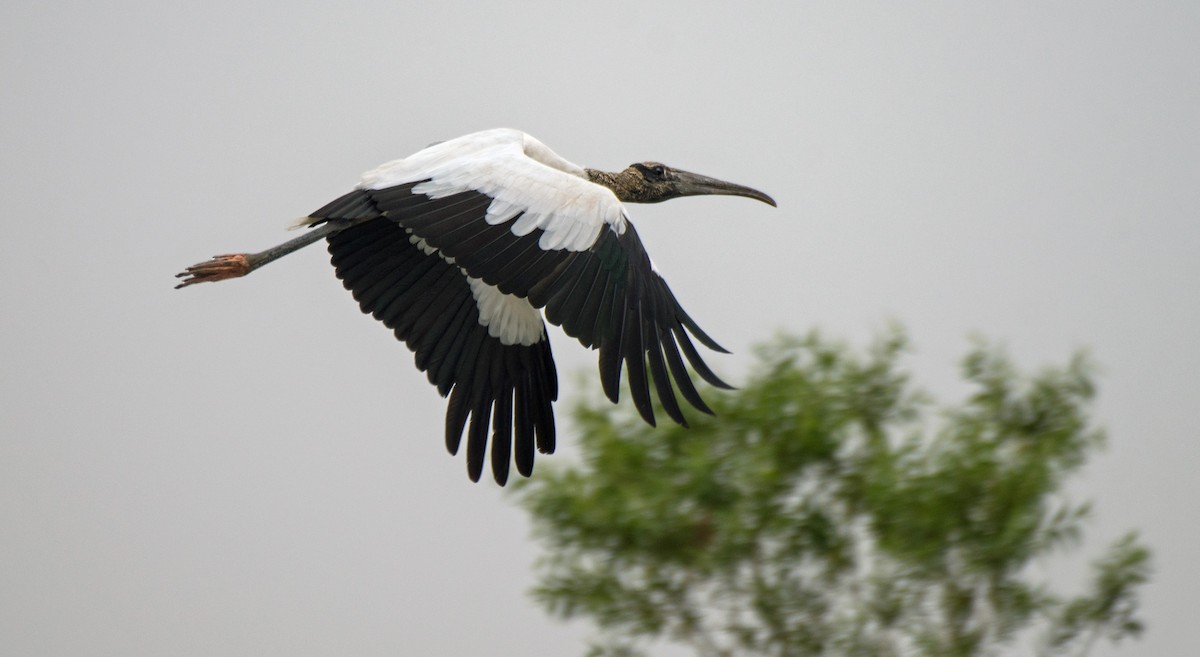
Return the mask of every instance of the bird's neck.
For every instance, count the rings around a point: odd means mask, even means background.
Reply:
[[[645,188],[640,177],[628,171],[614,172],[606,172],[586,167],[585,172],[588,180],[611,190],[621,202],[645,202]]]

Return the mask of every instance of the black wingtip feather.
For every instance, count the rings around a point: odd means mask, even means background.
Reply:
[[[626,342],[625,360],[631,397],[637,410],[643,419],[651,426],[656,426],[656,420],[650,398],[645,362],[646,354],[643,344],[643,333],[645,325],[639,303],[635,311],[627,315],[625,334],[629,338]]]
[[[674,302],[676,318],[683,325],[703,344],[708,348],[719,353],[729,354],[730,352],[719,344],[704,331],[699,326],[672,296],[672,301]],[[662,283],[665,289],[665,282]]]
[[[474,482],[478,482],[481,477],[485,458],[490,424],[491,402],[487,395],[476,392],[477,399],[471,414],[467,440],[467,465],[469,478]]]
[[[514,459],[518,472],[523,476],[527,477],[532,474],[534,459],[534,421],[529,398],[527,382],[521,382],[514,393]]]
[[[702,359],[686,333],[682,328],[678,328],[673,331],[678,343],[688,360],[699,376],[715,387],[730,390],[734,388],[719,378]]]
[[[532,382],[535,393],[529,401],[532,413],[537,450],[544,454],[550,454],[554,452],[556,447],[556,431],[552,403],[555,397],[548,394],[539,394],[535,391],[544,391],[552,389],[549,382],[557,379],[552,361],[546,369],[535,367],[532,371]]]
[[[493,411],[493,434],[491,444],[491,460],[494,479],[498,485],[504,486],[508,478],[511,459],[512,437],[512,389],[503,391],[496,399]]]
[[[680,354],[672,333],[665,333],[661,342],[668,366],[681,394],[693,407],[708,415],[714,415],[713,411],[704,401],[695,387]]]
[[[689,427],[676,398],[672,385],[667,373],[660,340],[655,337],[647,347],[647,352],[650,371],[655,387],[655,391],[663,408],[671,419],[683,427]]]
[[[600,348],[599,359],[599,372],[603,393],[614,404],[619,403],[621,366],[619,339],[603,342]]]
[[[457,455],[461,442],[461,438],[470,409],[466,403],[465,395],[461,387],[455,385],[448,402],[445,421],[445,442],[448,452],[452,455]]]

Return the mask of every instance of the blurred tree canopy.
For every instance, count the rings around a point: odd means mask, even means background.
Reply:
[[[1087,414],[1095,391],[1093,370],[1083,356],[1026,378],[999,349],[977,344],[961,363],[972,394],[956,407],[938,407],[915,388],[899,365],[908,341],[894,330],[861,354],[815,335],[780,338],[757,349],[758,364],[741,391],[705,391],[716,417],[693,414],[691,428],[644,426],[627,404],[615,410],[598,396],[574,409],[584,459],[580,465],[555,464],[515,488],[517,500],[532,516],[535,535],[545,548],[534,597],[559,618],[590,618],[600,629],[592,655],[639,655],[656,639],[684,643],[702,657],[834,655],[989,656],[1014,643],[1042,654],[1085,655],[1097,639],[1118,640],[1141,633],[1136,593],[1149,576],[1149,554],[1132,533],[1119,540],[1092,564],[1092,582],[1082,593],[1064,597],[1038,578],[1031,564],[1078,546],[1089,506],[1068,501],[1062,485],[1104,441]]]

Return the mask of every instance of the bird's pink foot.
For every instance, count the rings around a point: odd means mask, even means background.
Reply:
[[[176,278],[184,279],[174,289],[178,289],[197,283],[212,282],[244,276],[252,270],[247,254],[228,254],[215,256],[210,260],[190,266],[183,272],[177,274]]]

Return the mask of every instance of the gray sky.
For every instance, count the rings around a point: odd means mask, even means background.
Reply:
[[[0,645],[19,655],[581,655],[586,628],[552,623],[525,598],[537,552],[522,515],[490,484],[470,485],[462,458],[446,457],[440,438],[444,404],[388,331],[360,314],[316,246],[237,282],[173,292],[171,274],[212,254],[263,248],[286,238],[282,226],[349,189],[361,172],[438,140],[503,125],[527,130],[576,164],[611,169],[649,158],[763,189],[780,201],[778,211],[744,199],[687,199],[631,209],[641,237],[691,315],[736,355],[709,359],[734,380],[750,361],[748,346],[781,329],[823,331],[860,343],[894,318],[907,326],[919,351],[910,363],[926,388],[958,395],[956,363],[973,331],[999,340],[1027,368],[1062,361],[1076,348],[1088,347],[1104,367],[1098,415],[1110,432],[1110,446],[1072,493],[1097,502],[1091,549],[1137,527],[1155,551],[1157,573],[1143,600],[1150,631],[1142,643],[1096,649],[1095,655],[1188,654],[1195,649],[1200,531],[1200,398],[1198,394],[1200,299],[1200,2],[847,3],[843,2],[705,6],[672,2],[530,3],[484,9],[456,2],[262,3],[9,2],[0,9],[0,192],[8,225],[0,253]],[[595,372],[595,356],[556,333],[554,346],[569,400],[577,371]],[[1065,562],[1044,570],[1069,585],[1080,569]],[[560,445],[569,459],[573,429],[562,425]]]

